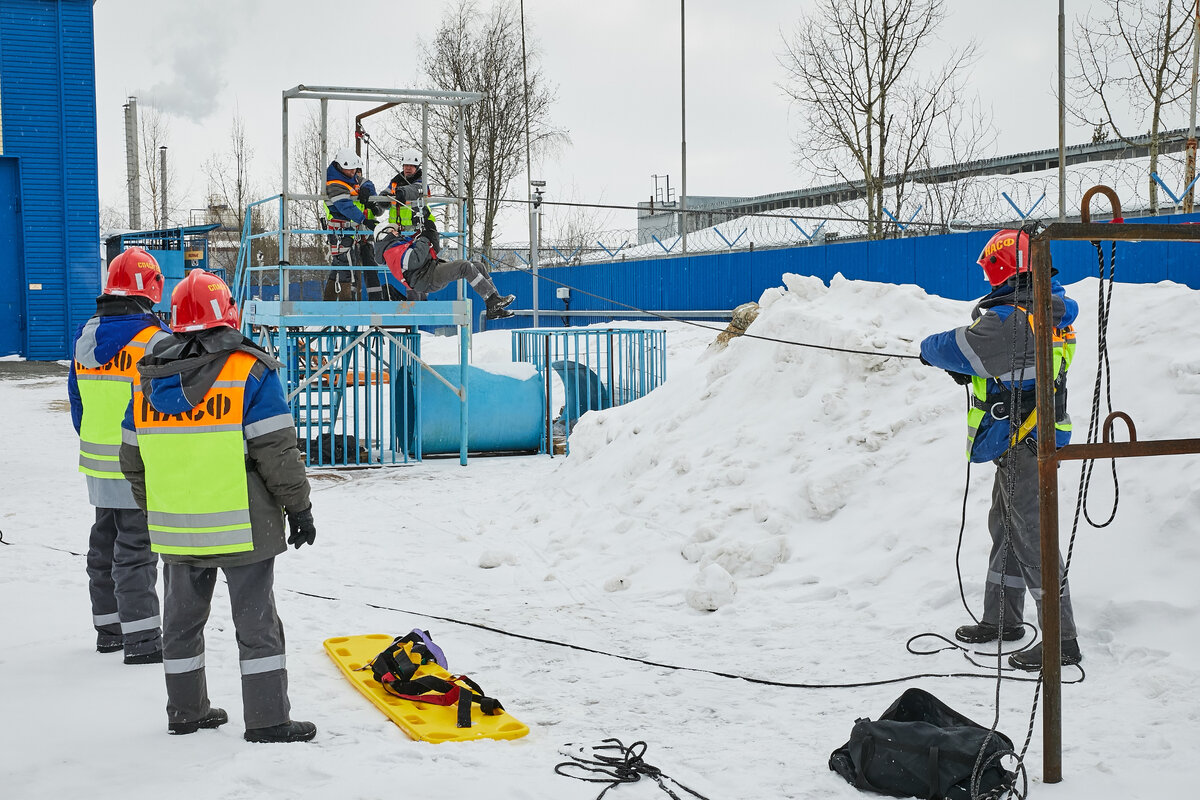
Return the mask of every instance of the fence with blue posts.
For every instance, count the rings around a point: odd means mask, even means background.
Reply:
[[[532,363],[544,380],[542,451],[553,454],[558,451],[555,445],[561,441],[564,453],[570,450],[566,441],[572,428],[584,413],[625,404],[644,396],[666,380],[666,331],[659,329],[622,329],[618,328],[556,329],[539,329],[512,331],[512,361]]]

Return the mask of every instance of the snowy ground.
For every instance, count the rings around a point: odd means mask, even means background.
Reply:
[[[602,787],[554,775],[560,746],[611,737],[649,742],[648,760],[709,798],[853,798],[860,794],[827,768],[828,754],[845,740],[856,717],[879,715],[907,686],[919,685],[979,722],[991,723],[997,690],[993,679],[933,678],[856,690],[777,688],[697,672],[660,669],[421,616],[436,615],[670,664],[799,683],[858,683],[924,673],[979,672],[954,651],[919,658],[904,649],[909,637],[928,630],[948,635],[968,618],[959,601],[954,553],[965,475],[963,391],[941,373],[909,360],[843,354],[746,339],[707,353],[714,332],[671,324],[668,383],[642,401],[582,420],[573,435],[571,457],[440,459],[388,470],[313,473],[317,543],[278,559],[276,593],[287,633],[293,714],[321,728],[312,745],[266,746],[242,742],[236,652],[222,584],[208,629],[208,677],[213,701],[231,711],[230,725],[190,736],[167,737],[161,670],[94,653],[83,558],[90,518],[65,399],[65,376],[5,369],[0,387],[3,434],[0,595],[6,623],[0,663],[0,796],[7,798],[295,798],[378,797],[414,793],[433,798],[594,798]],[[1200,458],[1176,456],[1119,462],[1120,504],[1115,523],[1101,531],[1082,526],[1071,572],[1087,679],[1063,689],[1063,783],[1043,785],[1040,717],[1027,759],[1033,797],[1065,799],[1190,797],[1189,760],[1200,748],[1199,538]],[[430,629],[456,669],[474,676],[532,731],[517,741],[432,745],[412,743],[343,680],[320,646],[325,637],[368,632],[404,633],[416,625]],[[1197,436],[1191,404],[1200,398],[1200,333],[1194,323],[1198,292],[1162,284],[1116,287],[1111,327],[1114,407],[1132,414],[1142,440]],[[787,289],[767,291],[754,334],[855,349],[914,354],[920,337],[966,321],[970,304],[929,297],[918,288],[786,277]],[[993,468],[972,469],[962,563],[968,601],[978,614],[987,545],[984,523]],[[1096,280],[1069,289],[1084,307],[1070,399],[1077,432],[1085,432],[1095,369]],[[1034,684],[1005,681],[999,692],[999,728],[1021,745],[1029,722]],[[1090,511],[1103,520],[1112,504],[1112,479],[1106,462],[1094,473]],[[1077,492],[1079,464],[1067,464],[1059,479],[1065,541]],[[476,362],[508,358],[508,333],[494,331],[475,338]],[[648,782],[614,789],[607,799],[665,797]],[[425,351],[454,353],[452,341],[429,339]]]

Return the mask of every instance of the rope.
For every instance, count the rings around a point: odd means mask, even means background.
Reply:
[[[923,673],[900,677],[850,683],[830,683],[826,684],[777,681],[729,672],[664,663],[547,638],[518,633],[481,623],[463,620],[451,617],[392,607],[366,602],[367,607],[426,618],[486,631],[507,637],[575,650],[661,669],[699,673],[757,684],[783,688],[824,689],[858,688],[902,683],[923,678],[983,678],[992,679],[993,675],[967,672],[961,673]],[[343,601],[339,598],[291,589],[287,589],[292,593],[307,597],[337,602]],[[1006,676],[1006,680],[1033,682],[1034,678]],[[910,649],[909,652],[920,655],[933,654],[917,652]],[[927,634],[918,634],[914,639]]]
[[[1101,242],[1092,242],[1097,251],[1099,280],[1097,306],[1098,327],[1097,334],[1097,375],[1092,398],[1092,408],[1087,437],[1087,444],[1096,443],[1100,423],[1099,412],[1101,386],[1104,385],[1107,410],[1111,414],[1113,407],[1111,393],[1111,364],[1109,359],[1107,334],[1110,315],[1113,289],[1115,281],[1116,243],[1111,243],[1109,266],[1107,278]],[[1113,507],[1107,519],[1100,523],[1095,522],[1088,512],[1087,503],[1094,460],[1085,460],[1081,472],[1080,493],[1083,498],[1083,516],[1092,527],[1103,528],[1110,524],[1115,518],[1119,502],[1119,484],[1116,467],[1116,458],[1110,460],[1114,491]],[[1107,279],[1107,295],[1104,288]],[[1074,543],[1074,534],[1072,534],[1072,548]],[[1076,511],[1076,524],[1079,517]]]
[[[560,751],[571,760],[559,763],[553,768],[556,774],[582,781],[608,784],[595,799],[601,800],[610,789],[625,783],[636,783],[644,776],[650,778],[673,800],[681,799],[667,784],[667,780],[699,800],[708,800],[708,798],[662,772],[659,768],[646,762],[643,757],[647,749],[646,741],[637,741],[626,747],[618,738],[603,739],[601,744],[590,748],[571,744],[565,745]],[[620,755],[611,756],[598,751],[614,751]],[[589,751],[592,757],[588,758],[583,754]]]
[[[721,334],[725,330],[694,321],[645,309],[580,289],[572,285],[539,274],[537,278],[619,307],[635,311],[668,321],[683,323]],[[801,347],[884,358],[919,359],[919,355],[915,355],[851,349],[800,342],[746,333],[742,333],[739,338],[747,338]],[[533,276],[532,268],[516,266],[514,270]],[[560,314],[547,312],[547,316]]]

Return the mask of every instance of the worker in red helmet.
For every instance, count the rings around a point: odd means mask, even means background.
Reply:
[[[291,720],[282,624],[276,612],[273,590],[274,559],[288,547],[314,543],[316,533],[311,509],[310,490],[289,407],[277,372],[279,362],[238,332],[239,314],[226,284],[213,274],[193,269],[171,294],[171,334],[145,355],[125,415],[120,461],[138,503],[146,511],[151,545],[164,561],[163,648],[169,734],[188,734],[228,722],[227,712],[211,705],[206,687],[204,631],[219,567],[225,575],[239,648],[245,739],[254,742],[300,742],[315,737],[315,724]]]
[[[997,466],[988,523],[992,541],[982,617],[978,623],[957,628],[956,638],[964,643],[1014,641],[1023,637],[1023,608],[1026,589],[1033,597],[1042,623],[1042,602],[1035,373],[1034,311],[1028,230],[1000,230],[987,243],[977,260],[993,290],[974,306],[972,324],[930,336],[921,342],[921,362],[948,371],[957,381],[970,387],[967,455],[971,462],[993,461]],[[1066,377],[1075,352],[1074,324],[1079,306],[1052,277],[1053,361],[1052,365],[1056,447],[1062,447],[1070,441],[1071,423],[1067,408]],[[1064,579],[1060,610],[1062,664],[1077,664],[1081,659],[1070,594]],[[1039,670],[1042,664],[1041,643],[1010,656],[1009,663],[1018,669]]]
[[[79,471],[84,473],[91,504],[95,507],[95,521],[91,529],[87,561],[93,624],[97,634],[96,649],[102,653],[123,651],[126,665],[162,662],[159,602],[157,591],[157,558],[151,550],[145,515],[135,501],[130,483],[120,469],[118,454],[121,442],[121,421],[137,376],[136,367],[149,346],[168,336],[152,307],[162,297],[163,277],[157,261],[142,248],[132,248],[115,257],[109,265],[103,291],[96,301],[96,313],[76,331],[68,383],[72,420],[80,439]]]

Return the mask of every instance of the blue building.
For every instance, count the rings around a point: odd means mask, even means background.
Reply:
[[[94,299],[99,292],[101,267],[97,157],[95,70],[92,0],[0,0],[0,355],[19,354],[34,360],[68,359],[73,330],[94,311]]]

